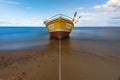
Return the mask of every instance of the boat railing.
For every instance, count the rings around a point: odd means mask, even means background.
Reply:
[[[51,21],[60,17],[63,18],[70,20],[72,20],[72,18],[68,16],[62,14],[58,14],[56,15],[55,15],[44,21],[44,24],[46,24]]]

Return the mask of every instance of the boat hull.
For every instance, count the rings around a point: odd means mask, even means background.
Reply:
[[[58,39],[62,39],[69,36],[70,32],[64,31],[53,31],[55,32],[50,32],[50,34],[53,38],[54,37]]]
[[[51,36],[57,38],[57,39],[61,39],[65,37],[69,36],[70,32],[71,34],[72,29],[74,26],[73,22],[70,20],[60,17],[56,19],[54,19],[50,21],[46,24],[46,27]]]

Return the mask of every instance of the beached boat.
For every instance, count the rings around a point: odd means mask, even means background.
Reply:
[[[74,26],[74,23],[72,18],[65,15],[59,14],[57,15],[56,15],[52,17],[45,21],[44,20],[44,24],[45,24],[47,29],[51,36],[57,38],[57,39],[61,39],[65,37],[69,36],[69,35],[71,32]]]

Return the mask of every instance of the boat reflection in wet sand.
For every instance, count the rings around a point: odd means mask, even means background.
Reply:
[[[75,20],[74,19],[77,13],[75,13],[73,18],[67,16],[62,14],[59,14],[52,17],[45,21],[44,20],[44,24],[45,24],[47,29],[51,36],[57,38],[57,39],[61,39],[65,37],[68,37],[72,30],[74,26],[74,22]]]

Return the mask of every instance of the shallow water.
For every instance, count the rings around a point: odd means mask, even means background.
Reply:
[[[74,39],[96,39],[111,40],[120,40],[120,36],[119,38],[120,32],[120,27],[111,27],[113,28],[109,27],[82,27],[78,28],[74,28],[73,32],[72,30],[71,38]]]
[[[50,40],[51,39],[49,34],[46,28],[44,27],[19,27],[15,26],[17,27],[0,27],[0,50],[9,49],[13,49],[28,48],[34,46],[32,47],[37,46],[42,46],[48,44]],[[80,40],[84,39],[93,40],[110,40],[119,41],[120,39],[120,27],[111,27],[113,28],[109,27],[75,27],[72,31],[70,35],[70,39],[75,39]],[[57,39],[54,41],[58,41]]]

